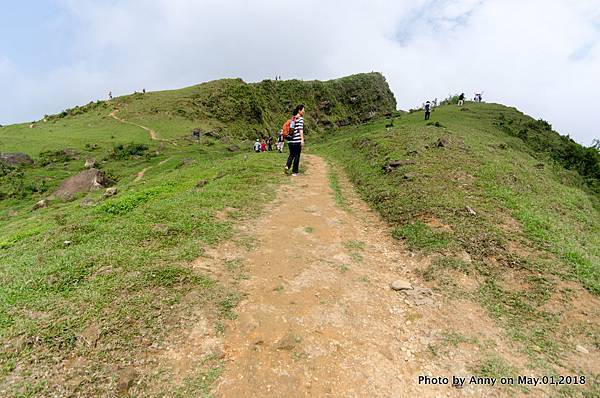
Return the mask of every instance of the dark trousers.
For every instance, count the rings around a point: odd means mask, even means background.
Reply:
[[[288,145],[290,153],[286,163],[288,170],[292,165],[293,162],[293,167],[292,172],[294,173],[298,173],[299,165],[301,150],[301,144],[299,143],[288,143]]]
[[[426,111],[425,114],[425,120],[429,120],[430,116],[430,112],[428,111]]]

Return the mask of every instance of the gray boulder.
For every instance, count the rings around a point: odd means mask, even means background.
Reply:
[[[110,182],[99,169],[91,168],[91,169],[85,170],[64,180],[59,187],[53,194],[53,196],[64,201],[74,199],[75,194],[101,188],[108,185]]]
[[[1,163],[7,166],[16,166],[29,165],[34,163],[31,157],[24,153],[14,152],[16,153],[0,153],[0,163]]]

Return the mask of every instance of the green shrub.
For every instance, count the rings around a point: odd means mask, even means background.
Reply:
[[[4,167],[0,167],[0,200],[10,198],[14,198],[21,199],[28,198],[35,193],[42,193],[47,191],[48,187],[45,180],[35,180],[27,179],[23,170],[14,168],[14,169]]]
[[[61,163],[68,162],[75,159],[74,153],[72,151],[61,149],[63,150],[50,150],[44,151],[39,154],[39,165],[44,166],[54,163]]]
[[[577,171],[584,179],[589,186],[597,193],[600,193],[600,152],[592,146],[588,148],[581,145],[572,140],[569,136],[563,136],[552,130],[551,124],[542,119],[536,121],[530,120],[523,123],[519,122],[515,123],[511,120],[506,120],[504,114],[500,114],[495,123],[501,130],[509,134],[517,137],[523,140],[534,156],[541,154],[549,156],[564,167],[568,169]]]
[[[146,154],[149,148],[147,145],[138,143],[132,143],[124,145],[122,144],[115,145],[110,153],[109,157],[113,159],[122,160],[128,159],[134,156],[142,156]]]

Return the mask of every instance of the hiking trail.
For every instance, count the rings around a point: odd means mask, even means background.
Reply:
[[[490,390],[483,386],[469,386],[460,390],[449,386],[418,386],[418,375],[427,374],[434,376],[468,375],[467,368],[477,351],[444,344],[445,332],[456,328],[468,335],[475,333],[498,343],[497,350],[518,360],[519,354],[508,350],[501,332],[483,310],[467,300],[443,301],[415,277],[415,270],[426,265],[426,260],[418,260],[391,238],[387,227],[354,192],[350,184],[343,178],[343,193],[352,210],[346,211],[337,206],[329,182],[327,166],[322,158],[305,154],[302,162],[308,170],[280,189],[276,198],[258,218],[238,227],[239,236],[252,237],[252,249],[232,240],[209,250],[192,265],[202,272],[208,272],[220,279],[227,274],[226,265],[237,264],[247,276],[239,282],[238,288],[245,296],[235,309],[238,318],[227,322],[223,337],[210,333],[203,321],[187,332],[164,357],[177,374],[184,374],[192,369],[191,363],[209,355],[221,355],[225,368],[214,386],[213,395],[220,397],[279,397],[324,396],[413,397],[460,396],[466,392],[496,397],[502,390]],[[391,290],[390,283],[399,279],[410,281],[415,289],[402,292]],[[438,356],[431,356],[432,347],[438,347]]]
[[[155,131],[154,130],[142,125],[140,125],[130,122],[118,117],[116,114],[119,110],[120,109],[115,109],[107,116],[109,116],[121,123],[128,124],[141,128],[145,130],[149,133],[150,137],[153,140],[162,141],[164,140],[159,139]]]
[[[154,166],[149,166],[144,168],[136,174],[136,176],[133,182],[137,182],[141,180],[145,175],[146,172]],[[172,156],[161,161],[157,164],[157,166],[161,166],[162,165],[168,161],[172,159]]]

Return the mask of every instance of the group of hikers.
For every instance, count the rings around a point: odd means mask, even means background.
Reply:
[[[424,116],[424,120],[429,120],[430,118],[431,110],[437,106],[437,97],[432,101],[427,101],[423,104]],[[465,95],[466,94],[462,93],[458,96],[458,106],[464,106]],[[482,93],[475,93],[473,101],[481,103],[482,101]]]
[[[290,119],[285,122],[278,134],[276,147],[278,152],[282,153],[286,141],[289,149],[289,155],[284,168],[286,174],[291,172],[293,176],[298,176],[299,169],[300,155],[304,146],[304,120],[305,106],[300,103],[294,110]],[[273,137],[270,136],[266,139],[256,139],[253,145],[254,151],[258,153],[272,151]]]
[[[273,137],[269,136],[266,140],[264,139],[257,139],[253,147],[255,152],[259,153],[262,152],[271,152],[273,149]],[[283,152],[284,142],[284,138],[282,132],[283,131],[279,131],[277,141],[276,148],[279,153]]]

